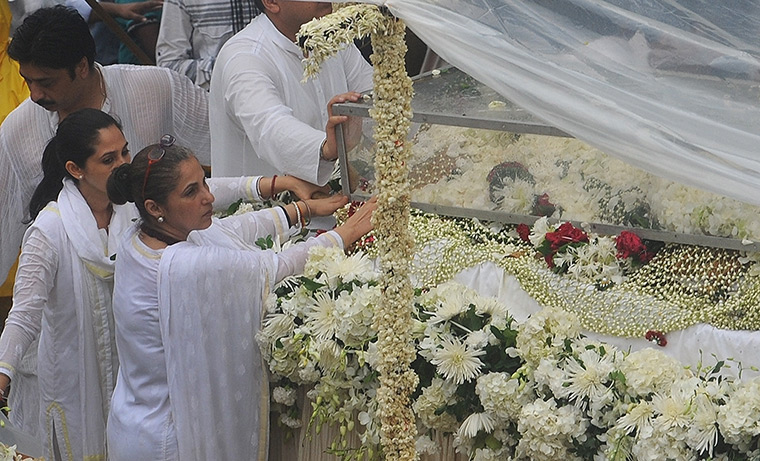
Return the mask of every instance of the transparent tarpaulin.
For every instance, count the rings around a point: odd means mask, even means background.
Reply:
[[[544,121],[620,159],[659,176],[755,204],[760,204],[760,29],[760,2],[753,1],[519,0],[388,0],[372,2],[386,6],[446,61],[458,67]]]

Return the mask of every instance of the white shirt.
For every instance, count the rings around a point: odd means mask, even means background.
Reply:
[[[114,295],[114,313],[120,368],[108,418],[109,461],[142,459],[161,460],[188,459],[258,459],[259,427],[243,424],[226,425],[211,414],[221,413],[224,419],[235,415],[245,418],[251,417],[253,401],[234,402],[235,386],[250,390],[254,380],[266,375],[262,363],[216,360],[210,365],[204,351],[210,347],[213,351],[232,354],[259,351],[255,340],[261,303],[261,291],[253,290],[252,286],[263,286],[258,280],[271,280],[269,286],[285,276],[302,271],[310,247],[316,245],[343,245],[337,233],[331,232],[292,247],[279,254],[255,249],[254,241],[267,235],[286,237],[288,231],[286,218],[282,209],[274,208],[214,221],[209,229],[191,232],[187,241],[161,250],[150,249],[140,239],[136,229],[128,232],[122,244],[116,264]],[[188,249],[171,264],[177,269],[192,273],[193,279],[172,280],[171,274],[163,279],[159,275],[162,259],[181,246]],[[221,267],[219,252],[225,265],[243,259],[233,272]],[[235,292],[244,294],[245,303],[228,301]],[[173,296],[163,297],[158,293],[166,287],[174,289]],[[166,336],[166,330],[176,328],[186,331],[182,334]],[[166,314],[170,308],[180,310],[168,323]],[[219,329],[225,322],[237,331]],[[196,314],[204,315],[205,321],[195,322]],[[230,437],[241,432],[246,433],[245,437]],[[246,310],[246,303],[255,311]],[[242,366],[247,374],[239,373]],[[207,373],[211,366],[215,372]]]
[[[233,34],[233,21],[230,0],[166,0],[163,5],[160,29],[156,46],[156,58],[158,66],[166,67],[185,75],[201,87],[208,91],[213,67],[217,55],[222,46]]]
[[[163,134],[172,133],[177,139],[177,143],[191,148],[203,165],[208,165],[210,148],[208,120],[208,94],[185,77],[166,69],[149,66],[116,65],[103,67],[96,65],[103,72],[107,97],[102,109],[120,121],[131,152],[136,153],[146,146],[157,143]],[[26,225],[22,223],[28,216],[28,205],[32,194],[42,177],[41,160],[45,146],[54,135],[59,121],[57,113],[48,111],[27,99],[9,115],[0,127],[0,279],[4,279],[17,256]]]
[[[320,147],[326,136],[327,103],[333,96],[350,91],[365,91],[372,88],[372,70],[355,47],[351,45],[323,63],[319,75],[303,83],[302,51],[292,42],[278,31],[266,15],[261,14],[224,45],[217,58],[212,76],[209,102],[211,125],[212,174],[226,176],[231,174],[292,175],[312,183],[323,185],[328,181],[335,163],[320,160]]]

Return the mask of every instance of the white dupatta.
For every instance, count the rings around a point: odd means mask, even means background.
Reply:
[[[78,326],[78,338],[69,339],[78,343],[79,359],[76,369],[79,375],[79,409],[69,409],[74,411],[80,410],[82,419],[82,455],[84,459],[105,459],[106,439],[105,430],[111,395],[114,387],[118,364],[115,342],[112,305],[114,261],[113,255],[121,234],[137,216],[133,206],[115,206],[109,228],[110,232],[106,242],[86,201],[72,180],[64,179],[63,188],[59,195],[57,203],[63,225],[70,242],[72,278],[74,282],[74,298],[71,302],[76,311]],[[57,430],[62,429],[62,422],[55,417],[55,413],[48,413],[48,418],[54,418]],[[50,427],[50,419],[45,423]],[[58,441],[63,441],[59,434]]]
[[[276,270],[274,253],[257,250],[240,251],[251,248],[218,225],[205,231],[191,233],[188,241],[167,247],[161,259],[158,280],[158,297],[161,333],[166,356],[169,393],[178,441],[179,459],[183,461],[216,459],[237,460],[266,460],[268,451],[269,390],[266,369],[255,337],[261,325],[261,306],[264,293],[268,293]]]

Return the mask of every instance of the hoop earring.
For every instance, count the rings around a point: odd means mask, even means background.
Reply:
[[[159,216],[157,219],[157,222],[162,223],[164,222],[164,218],[163,216]]]

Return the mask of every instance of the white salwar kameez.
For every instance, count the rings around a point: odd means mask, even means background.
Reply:
[[[152,250],[141,241],[136,226],[124,241],[117,264],[114,295],[114,312],[121,365],[108,422],[109,457],[113,461],[140,459],[165,460],[266,460],[268,447],[268,379],[255,337],[260,327],[262,298],[282,277],[302,271],[310,247],[315,245],[342,246],[342,241],[336,232],[329,232],[277,254],[256,248],[254,241],[268,235],[285,237],[287,222],[282,209],[276,208],[215,221],[208,230],[191,232],[187,241],[170,246],[163,250]]]
[[[115,206],[108,232],[98,228],[92,212],[73,181],[67,178],[56,202],[52,202],[41,212],[26,233],[14,291],[14,304],[0,340],[0,371],[12,378],[11,407],[20,399],[25,412],[25,423],[38,422],[31,432],[44,438],[48,459],[53,459],[52,442],[55,437],[60,454],[64,460],[97,460],[106,458],[105,427],[118,367],[112,309],[114,256],[122,235],[139,216],[133,204]],[[255,200],[260,198],[256,190],[257,177],[210,179],[210,188],[222,207],[240,198]],[[35,379],[24,380],[16,369],[31,356],[36,357],[39,387]],[[23,357],[38,337],[40,346]]]
[[[30,344],[39,336],[38,363],[39,395],[37,408],[48,459],[53,459],[52,440],[56,438],[61,457],[66,460],[83,459],[94,460],[105,459],[105,425],[110,394],[114,386],[118,364],[113,335],[111,304],[113,280],[113,263],[110,258],[119,243],[115,233],[99,229],[88,205],[72,181],[66,180],[57,202],[51,202],[38,216],[25,235],[14,294],[14,304],[0,343],[0,366],[12,379],[14,388],[23,388],[24,382],[15,379],[14,371]],[[134,206],[116,206],[108,228],[115,230],[127,228],[137,214]],[[29,413],[33,403],[25,402]]]

